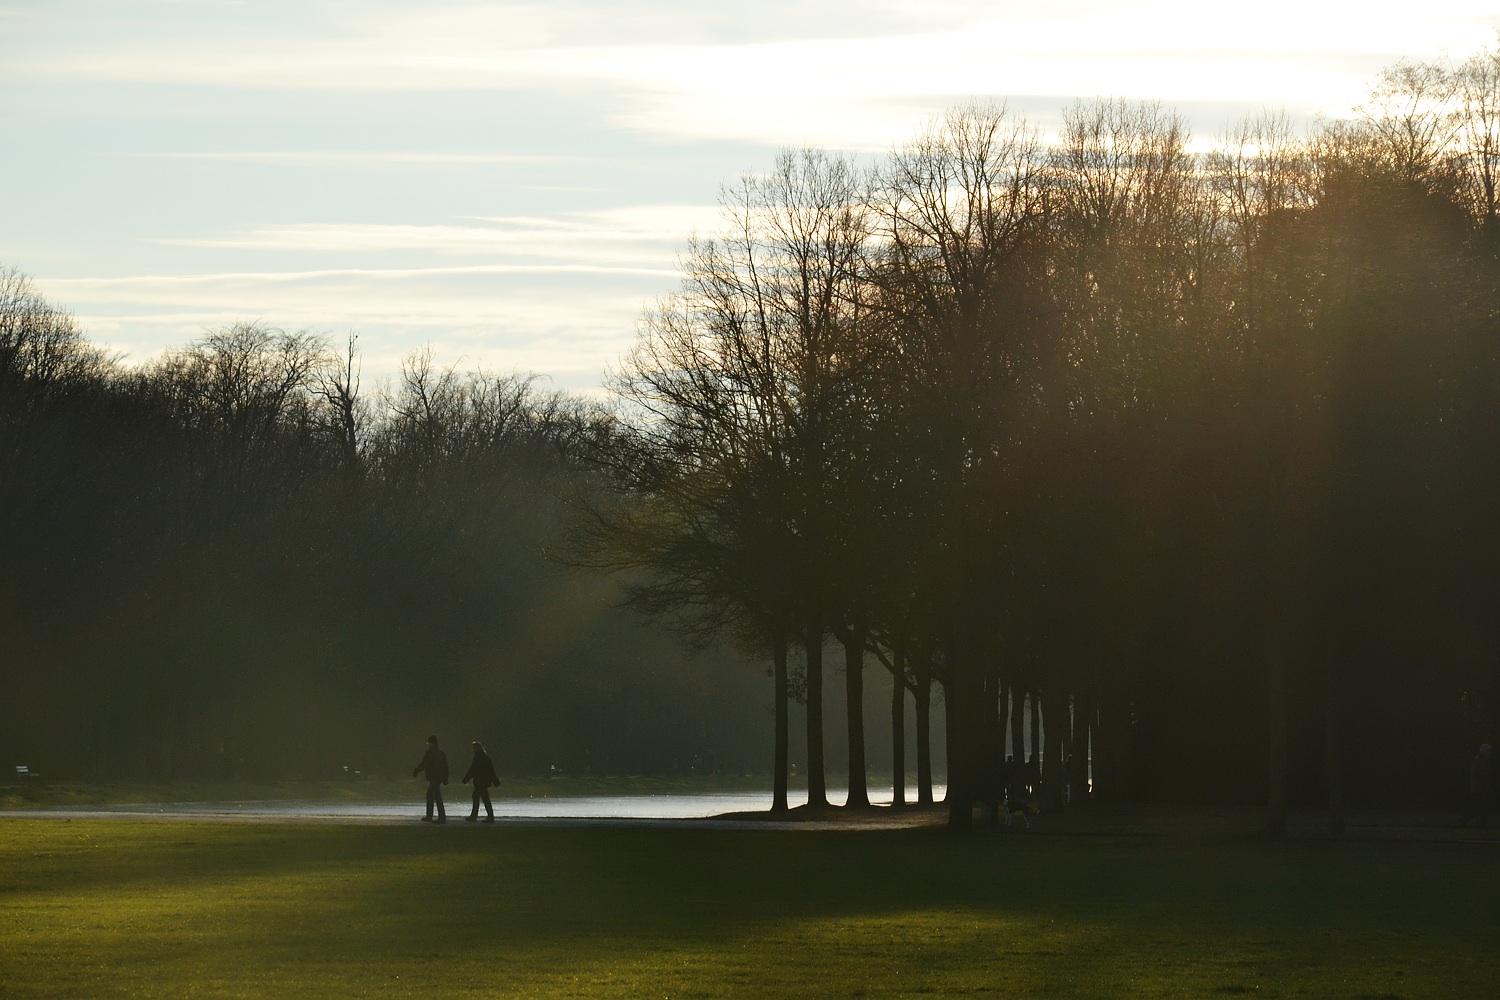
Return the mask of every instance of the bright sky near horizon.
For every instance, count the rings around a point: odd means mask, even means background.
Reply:
[[[690,230],[713,231],[721,184],[769,165],[779,145],[805,143],[875,154],[909,139],[937,112],[975,96],[1002,100],[1047,131],[1076,97],[1155,98],[1182,111],[1204,142],[1241,114],[1282,107],[1297,120],[1346,114],[1365,97],[1378,70],[1403,58],[1465,57],[1496,44],[1497,0],[1351,4],[1277,0],[1246,6],[1184,1],[752,0],[733,5],[680,0],[473,3],[318,0],[0,0],[0,263],[26,270],[54,303],[74,311],[90,338],[139,362],[237,319],[360,338],[367,379],[394,371],[404,353],[430,343],[439,362],[544,372],[564,388],[589,389],[631,342],[641,307],[677,287],[676,258]]]

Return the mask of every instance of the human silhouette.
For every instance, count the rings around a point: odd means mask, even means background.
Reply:
[[[466,818],[470,823],[477,820],[479,807],[482,800],[487,814],[485,822],[494,823],[494,813],[488,789],[500,783],[492,760],[486,752],[479,741],[472,741],[473,758],[462,780],[463,784],[473,781],[473,803],[470,815]]]
[[[1487,821],[1487,815],[1491,806],[1494,792],[1492,749],[1489,744],[1483,744],[1471,762],[1469,778],[1469,791],[1467,809],[1458,824],[1462,828],[1470,819],[1478,817],[1479,828],[1485,828]]]
[[[439,748],[437,736],[433,735],[428,737],[428,747],[422,759],[413,771],[413,776],[425,772],[428,784],[424,822],[446,823],[446,817],[441,786],[447,784],[449,779],[449,767],[446,753]],[[437,817],[434,821],[434,806],[436,806]]]
[[[1016,762],[1014,756],[1007,756],[1001,767],[1001,778],[1002,790],[1007,801],[1019,802],[1026,798],[1024,767]]]

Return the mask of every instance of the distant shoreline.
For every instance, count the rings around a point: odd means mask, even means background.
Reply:
[[[355,781],[213,782],[42,782],[0,786],[0,812],[43,808],[201,803],[294,802],[333,804],[403,804],[420,799],[423,785],[419,780],[371,778]],[[629,776],[611,777],[536,777],[506,778],[491,793],[494,800],[555,799],[603,796],[755,794],[773,795],[769,776],[708,775],[684,777]],[[890,777],[873,775],[869,784],[874,796],[890,797]],[[468,801],[470,787],[453,781],[446,789],[446,799]],[[794,803],[807,797],[805,785],[788,788]],[[840,802],[847,793],[841,788],[830,788],[830,797]],[[907,783],[907,798],[915,798],[914,783]]]

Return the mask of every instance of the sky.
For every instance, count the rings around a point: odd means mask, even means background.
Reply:
[[[691,232],[713,234],[720,186],[769,166],[780,146],[812,143],[873,159],[917,135],[943,109],[976,97],[1000,101],[1048,133],[1071,102],[1100,96],[1157,100],[1184,113],[1202,146],[1242,114],[1284,109],[1297,122],[1346,115],[1363,100],[1379,70],[1401,59],[1461,58],[1494,46],[1500,13],[1496,0],[1336,3],[1272,0],[1247,6],[1192,1],[749,0],[734,5],[674,0],[555,0],[545,3],[358,2],[334,0],[0,0],[0,266],[20,267],[97,342],[138,363],[226,324],[248,320],[342,339],[357,333],[367,379],[391,374],[410,351],[429,345],[438,363],[544,373],[563,389],[590,391],[632,342],[642,308],[678,288],[677,258]]]

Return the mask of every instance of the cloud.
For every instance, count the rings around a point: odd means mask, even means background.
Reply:
[[[347,167],[399,165],[451,165],[538,164],[588,161],[588,157],[539,154],[488,154],[404,152],[328,151],[289,151],[154,152],[120,152],[113,155],[136,158],[190,161],[239,162],[274,165]]]
[[[549,328],[559,326],[558,316],[614,314],[622,302],[630,302],[631,317],[650,296],[649,290],[675,284],[675,272],[600,269],[593,272],[601,279],[584,291],[562,279],[574,269],[489,266],[464,268],[338,269],[291,272],[238,272],[98,278],[36,278],[42,292],[82,316],[112,310],[123,316],[231,315],[240,318],[266,317],[287,325],[344,327],[365,320],[468,324],[526,316]]]
[[[262,320],[280,326],[333,334],[352,329],[360,334],[367,376],[393,373],[413,344],[430,343],[444,364],[464,358],[494,367],[551,373],[566,388],[596,386],[601,372],[630,346],[641,307],[678,283],[674,272],[600,268],[586,285],[566,280],[571,268],[490,266],[473,267],[249,272],[97,278],[37,278],[39,291],[71,310],[94,341],[137,362],[147,360],[166,347],[187,343],[209,329],[244,320]]]
[[[808,18],[813,34],[796,35],[803,18],[783,18],[779,37],[730,42],[744,14],[690,16],[674,5],[633,5],[627,10],[578,3],[531,7],[443,7],[419,15],[377,8],[356,18],[341,9],[279,35],[204,38],[202,45],[137,36],[53,54],[33,63],[31,72],[200,86],[360,91],[589,89],[613,95],[617,124],[680,136],[880,146],[910,128],[913,108],[941,106],[957,95],[1107,95],[1181,101],[1239,101],[1342,113],[1362,98],[1373,71],[1402,55],[1428,58],[1449,49],[1464,55],[1492,42],[1496,15],[1482,0],[1449,0],[1416,8],[1383,0],[1364,4],[1356,17],[1340,6],[1272,0],[1250,9],[1184,0],[1155,0],[1127,5],[1072,2],[1040,9],[1028,4],[883,4],[876,19],[849,16],[841,35],[830,17]],[[719,40],[661,42],[662,15],[673,10],[687,25],[677,34],[709,36]]]
[[[736,147],[637,142],[598,126],[678,139],[820,144],[879,151],[905,139],[927,118],[972,95],[1003,97],[1045,126],[1073,97],[1114,96],[1190,104],[1203,134],[1244,110],[1283,106],[1295,116],[1343,112],[1363,98],[1376,70],[1400,57],[1462,56],[1494,44],[1495,0],[1440,0],[1416,6],[1373,0],[1352,14],[1342,5],[1270,0],[1250,8],[1185,0],[1050,0],[761,0],[735,6],[678,0],[413,5],[402,0],[307,0],[294,4],[119,4],[112,0],[54,0],[0,13],[0,93],[26,96],[7,105],[73,145],[18,144],[4,166],[30,194],[8,220],[7,239],[29,263],[113,275],[128,260],[159,273],[120,278],[38,279],[45,293],[76,311],[92,334],[140,359],[223,323],[260,317],[291,327],[362,331],[369,371],[389,370],[410,344],[431,341],[441,357],[596,377],[629,343],[641,304],[678,285],[674,267],[686,233],[719,228],[713,205],[642,205],[541,217],[535,192],[603,179],[637,201],[692,199],[712,184],[692,171],[769,160]],[[210,183],[207,161],[328,169],[329,176],[293,177],[257,171],[240,193]],[[79,182],[77,167],[112,144],[165,150],[137,155],[178,164],[108,161],[108,176]],[[508,154],[505,149],[576,149],[598,156],[599,170],[546,169],[586,157]],[[642,150],[664,161],[611,172],[609,150]],[[532,164],[511,187],[465,166]],[[142,242],[141,226],[187,238]],[[86,212],[76,196],[91,190],[109,194]],[[406,184],[425,165],[444,176]],[[214,230],[198,222],[210,201]]]
[[[718,207],[698,205],[636,205],[549,217],[507,216],[431,225],[300,223],[254,226],[229,234],[159,242],[190,247],[204,254],[230,251],[238,262],[248,251],[280,266],[265,269],[102,277],[37,277],[41,291],[73,311],[93,339],[138,361],[196,338],[205,330],[241,320],[263,319],[278,325],[324,332],[358,330],[366,347],[367,372],[391,373],[411,344],[431,341],[440,358],[468,357],[498,367],[545,371],[572,389],[595,385],[603,369],[629,347],[642,306],[678,286],[677,254],[690,230],[717,227]],[[287,259],[348,261],[394,253],[416,261],[416,266],[341,266],[298,269],[285,267]],[[461,263],[437,263],[444,259],[469,258]]]
[[[693,229],[715,226],[719,210],[711,206],[632,206],[594,212],[578,212],[550,218],[522,217],[480,218],[466,224],[295,223],[261,225],[224,235],[156,240],[163,244],[203,248],[315,253],[369,253],[395,251],[418,251],[454,255],[496,255],[564,261],[573,269],[598,270],[604,265],[657,274],[667,274],[684,239]]]

